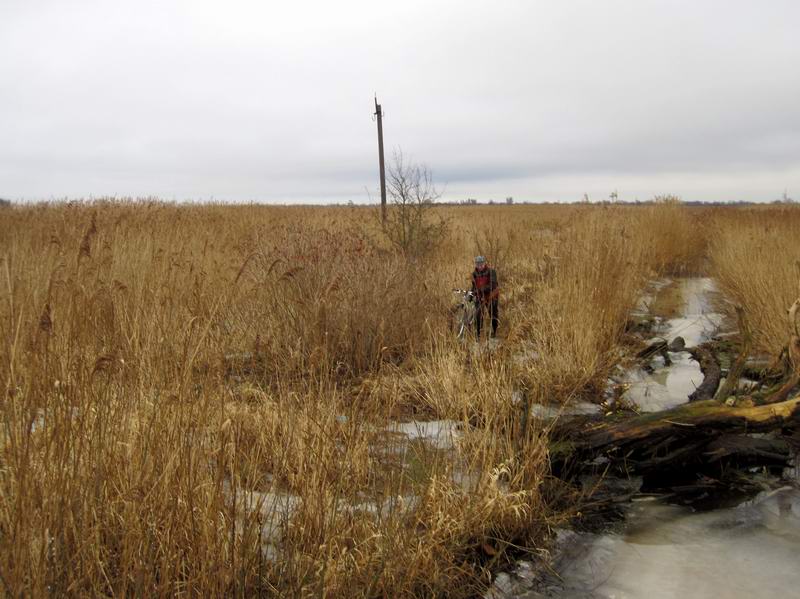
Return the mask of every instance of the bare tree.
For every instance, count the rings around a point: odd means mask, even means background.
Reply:
[[[411,163],[406,161],[401,151],[396,150],[387,174],[387,188],[390,204],[386,220],[382,225],[384,233],[392,244],[407,256],[416,257],[427,253],[436,248],[443,240],[447,232],[447,221],[440,216],[434,214],[436,200],[441,197],[433,182],[432,173],[426,165]]]

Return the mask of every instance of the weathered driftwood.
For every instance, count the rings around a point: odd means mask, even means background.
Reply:
[[[722,436],[742,435],[779,429],[787,425],[800,423],[800,397],[770,405],[750,407],[729,407],[713,400],[699,401],[658,413],[635,416],[616,423],[586,421],[582,427],[573,422],[561,428],[556,424],[554,432],[558,450],[555,456],[559,466],[569,463],[582,469],[581,464],[597,464],[599,457],[610,461],[611,465],[630,472],[645,473],[684,464],[709,462],[714,454],[713,442]],[[728,450],[728,455],[739,453],[732,445]],[[743,441],[741,448],[751,447]]]
[[[620,421],[611,421],[601,416],[556,423],[552,430],[552,460],[555,471],[611,469],[648,476],[679,472],[697,472],[711,464],[730,459],[759,464],[785,464],[790,452],[786,441],[751,435],[794,427],[800,428],[800,394],[790,398],[800,382],[800,297],[788,311],[789,321],[789,341],[783,352],[783,384],[765,398],[763,404],[737,407],[713,399],[720,384],[721,367],[708,344],[686,349],[700,364],[705,380],[689,398],[689,403],[662,412],[632,416]],[[750,345],[750,332],[740,312],[740,327],[743,338],[742,351],[731,369],[729,382],[717,396],[723,401],[735,389],[739,377],[744,369]],[[639,354],[639,358],[648,358],[667,349],[666,343],[655,341]]]
[[[689,401],[692,402],[713,399],[719,386],[721,378],[721,369],[719,363],[711,350],[704,344],[699,346],[687,349],[687,350],[700,365],[701,371],[704,376],[702,383],[689,396]]]
[[[779,390],[765,399],[764,403],[771,404],[785,401],[794,388],[800,383],[800,317],[800,297],[787,309],[788,317],[789,340],[782,352],[782,358],[784,358],[785,370],[787,376],[785,381]],[[797,264],[798,271],[800,274],[800,260]],[[799,279],[798,286],[800,293],[800,281]]]
[[[737,315],[738,324],[741,340],[741,344],[739,353],[735,361],[730,368],[724,385],[721,386],[715,397],[720,400],[724,401],[736,391],[739,381],[744,371],[752,346],[752,334],[743,307],[738,304],[735,308]]]
[[[672,363],[668,353],[668,344],[666,340],[662,338],[653,338],[648,343],[646,347],[636,353],[636,358],[640,360],[646,360],[648,361],[657,355],[661,355],[664,360],[666,366],[670,366]]]
[[[742,369],[740,379],[742,377],[764,384],[768,384],[779,381],[783,378],[783,372],[775,369],[775,359],[766,360],[762,359],[756,360],[748,358]]]
[[[725,434],[718,437],[708,444],[703,455],[711,462],[718,461],[730,456],[751,457],[761,461],[765,460],[783,464],[788,459],[791,450],[788,442],[782,439]]]
[[[792,336],[785,350],[787,354],[787,365],[788,375],[783,385],[776,392],[765,398],[763,403],[768,404],[772,404],[782,402],[786,400],[791,392],[800,384],[800,337],[796,336]]]

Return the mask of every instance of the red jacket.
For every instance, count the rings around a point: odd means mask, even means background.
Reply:
[[[474,270],[472,274],[472,290],[480,300],[494,299],[496,292],[492,298],[494,292],[498,289],[497,275],[495,269],[491,268],[487,268],[482,271]]]

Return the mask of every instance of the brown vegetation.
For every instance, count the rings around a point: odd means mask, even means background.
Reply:
[[[368,596],[470,595],[481,590],[510,545],[543,548],[549,526],[560,517],[547,502],[548,444],[542,425],[521,418],[515,395],[540,404],[595,396],[620,358],[625,321],[647,280],[662,273],[692,271],[702,263],[704,244],[685,208],[672,201],[653,206],[522,206],[437,208],[449,222],[449,235],[412,260],[387,241],[369,209],[238,206],[174,206],[153,201],[17,206],[1,214],[0,374],[5,381],[0,468],[0,580],[9,595],[26,594]],[[502,345],[493,351],[460,345],[446,327],[451,288],[465,286],[474,254],[481,252],[500,268]],[[461,431],[455,447],[434,447],[396,433],[394,418],[454,419]],[[738,225],[721,216],[712,251],[715,256],[734,253]],[[716,261],[723,283],[746,304],[746,277]],[[763,348],[775,347],[768,319],[757,324]]]
[[[800,246],[797,242],[797,232],[800,228],[800,209],[795,206],[772,206],[768,208],[741,208],[728,211],[720,210],[715,214],[713,227],[709,230],[710,252],[714,274],[732,305],[741,305],[753,334],[754,350],[776,357],[787,341],[787,311],[798,296],[798,279],[800,275]]]

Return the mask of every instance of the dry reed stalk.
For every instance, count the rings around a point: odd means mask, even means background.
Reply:
[[[502,265],[504,347],[495,354],[469,355],[447,333],[445,316],[452,286],[463,286],[476,252],[474,222],[507,214],[507,208],[448,208],[454,233],[422,267],[390,253],[379,242],[368,210],[245,206],[187,206],[127,201],[32,206],[3,212],[0,227],[13,233],[0,240],[6,279],[0,303],[0,374],[6,382],[0,461],[0,573],[8,594],[372,595],[409,596],[479,592],[489,581],[486,546],[499,559],[507,542],[540,546],[551,512],[539,490],[548,468],[546,433],[534,421],[523,428],[511,393],[524,383],[533,401],[569,398],[598,384],[614,362],[627,312],[647,275],[676,261],[651,248],[651,221],[632,209],[513,206],[515,217],[484,231]],[[391,434],[393,410],[455,419],[463,433],[455,449],[441,450]],[[80,270],[66,267],[74,257],[63,249],[79,247]],[[532,345],[541,359],[514,361]],[[48,334],[46,355],[35,338]],[[456,471],[468,474],[469,485],[452,477]],[[274,505],[276,496],[292,507]]]
[[[739,209],[719,212],[715,215],[713,228],[710,234],[711,241],[710,252],[714,273],[726,295],[743,307],[753,332],[754,348],[761,353],[776,356],[786,342],[786,309],[797,296],[797,277],[795,264],[800,258],[800,249],[796,242],[796,231],[800,223],[800,210],[790,207],[774,207],[769,209]]]

